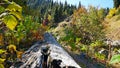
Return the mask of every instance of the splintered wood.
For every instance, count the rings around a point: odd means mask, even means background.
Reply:
[[[57,60],[61,60],[62,61],[60,65],[61,68],[69,66],[71,66],[75,68],[81,68],[74,60],[63,48],[59,45],[55,39],[50,33],[46,33],[44,36],[45,38],[45,42],[43,43],[37,43],[34,45],[28,50],[23,54],[22,59],[20,63],[15,64],[9,68],[17,68],[15,67],[20,68],[43,68],[39,66],[41,65],[41,56],[42,55],[41,52],[41,47],[44,46],[49,45],[50,47],[50,53],[49,58],[50,56],[49,65],[52,61],[52,60],[56,59]]]

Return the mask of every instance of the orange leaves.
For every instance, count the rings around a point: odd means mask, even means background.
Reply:
[[[20,59],[22,58],[22,54],[25,52],[21,51],[17,51],[17,58],[21,58]]]
[[[16,49],[16,46],[12,44],[11,44],[7,47],[10,53],[10,54],[15,55],[17,55],[17,58],[21,58],[23,53],[25,52],[21,51],[17,51]]]
[[[32,35],[35,40],[43,40],[43,33],[42,35],[41,31],[37,30],[39,31],[35,31],[33,32],[32,30]]]
[[[72,22],[73,20],[72,25],[73,23],[74,25],[76,20],[81,18],[82,15],[87,13],[87,10],[83,7],[79,8],[77,9],[79,10],[74,11],[73,18]]]
[[[86,13],[88,11],[83,7],[82,7],[78,9],[78,13]]]
[[[75,17],[82,14],[87,13],[87,10],[83,7],[80,8],[74,12],[74,15]]]

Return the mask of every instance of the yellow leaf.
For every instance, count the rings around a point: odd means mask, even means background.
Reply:
[[[48,15],[48,20],[50,21],[52,19],[51,15]]]
[[[15,26],[16,28],[17,22],[16,18],[12,15],[9,15],[4,17],[4,22],[9,29],[14,30]]]
[[[3,63],[4,63],[5,59],[0,58],[0,64]]]
[[[12,14],[18,18],[20,21],[22,18],[22,14],[18,12],[12,11],[14,12],[10,12],[10,14]]]
[[[9,4],[7,8],[6,9],[6,10],[11,11],[16,11],[21,13],[22,11],[22,7],[15,3],[16,2],[11,2],[11,4]]]
[[[7,50],[0,49],[0,54],[7,52],[5,51]]]
[[[0,64],[0,68],[4,68],[4,65],[2,64]]]
[[[11,51],[16,51],[16,46],[12,44],[11,43],[8,47],[8,50]]]

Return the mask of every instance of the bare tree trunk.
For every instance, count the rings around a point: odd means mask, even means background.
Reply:
[[[41,57],[42,53],[41,55],[41,46],[49,45],[50,47],[50,52],[51,50],[50,54],[51,60],[50,58],[51,61],[49,63],[53,61],[52,60],[56,59],[59,60],[61,60],[62,61],[60,65],[62,67],[67,66],[65,67],[70,66],[72,66],[76,68],[81,68],[74,60],[63,48],[59,45],[55,39],[50,33],[46,33],[45,35],[45,39],[46,43],[38,43],[34,45],[28,50],[23,54],[22,58],[21,62],[22,60],[22,64],[15,64],[9,68],[16,68],[14,67],[21,68],[43,68],[39,66],[42,64],[41,61],[42,60]]]

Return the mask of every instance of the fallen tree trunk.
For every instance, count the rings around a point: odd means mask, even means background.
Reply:
[[[61,65],[61,68],[65,67],[66,66],[71,66],[77,68],[81,68],[74,60],[63,48],[59,45],[55,39],[50,33],[47,33],[43,36],[45,37],[45,43],[42,43],[37,43],[34,45],[28,50],[23,54],[21,62],[22,61],[21,65],[20,63],[16,64],[15,63],[12,67],[11,65],[11,68],[41,68],[43,67],[40,67],[41,61],[40,62],[41,58],[41,54],[42,56],[41,51],[41,46],[45,46],[47,44],[44,44],[47,43],[49,43],[50,49],[51,53],[50,51],[50,56],[52,60],[57,59],[62,61],[60,67]]]

